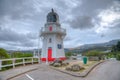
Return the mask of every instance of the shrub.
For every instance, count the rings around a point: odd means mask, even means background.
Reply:
[[[90,51],[85,54],[87,56],[100,56],[104,54],[99,51],[93,51],[95,50],[91,51]]]
[[[33,57],[33,54],[31,53],[26,53],[18,52],[14,52],[12,53],[11,54],[12,59],[13,58],[17,58],[28,57]]]
[[[70,58],[68,57],[72,56],[72,53],[70,52],[66,52],[68,53],[65,53],[66,58]]]
[[[0,48],[0,59],[4,59],[9,58],[9,55],[8,55],[6,50],[2,48]]]

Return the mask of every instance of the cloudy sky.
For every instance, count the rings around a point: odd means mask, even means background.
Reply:
[[[43,27],[46,22],[46,16],[51,10],[51,8],[54,8],[55,12],[57,12],[60,18],[60,20],[61,26],[67,30],[67,34],[65,39],[64,40],[64,44],[65,48],[70,48],[79,46],[85,44],[100,43],[115,39],[120,39],[120,0],[0,0],[0,47],[7,49],[15,49],[13,50],[21,49],[21,50],[37,48],[38,40],[38,34],[41,27]],[[41,46],[41,40],[40,42],[40,48]]]

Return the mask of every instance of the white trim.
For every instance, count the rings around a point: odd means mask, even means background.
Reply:
[[[11,66],[14,68],[15,68],[15,65],[23,64],[25,67],[25,63],[30,63],[34,64],[34,62],[38,62],[39,64],[39,58],[29,57],[25,57],[27,58],[17,58],[5,59],[1,59],[0,62],[0,69],[1,71],[2,67],[6,67]],[[3,63],[5,61],[12,61],[12,63],[10,64],[2,65],[2,61]],[[16,62],[18,63],[14,62],[17,60],[23,60],[20,62]],[[31,59],[31,61],[25,61],[25,59]],[[34,61],[34,59],[37,59],[37,61]]]

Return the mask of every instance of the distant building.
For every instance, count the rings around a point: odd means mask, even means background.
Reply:
[[[52,10],[49,14],[48,12],[47,18],[47,22],[44,27],[41,28],[40,35],[41,38],[43,43],[42,46],[41,60],[44,61],[53,61],[57,58],[62,59],[60,60],[64,60],[66,59],[65,56],[64,49],[63,40],[66,34],[66,30],[62,28],[61,27],[60,23],[59,22],[59,17],[57,13],[52,9]]]
[[[34,58],[38,58],[40,56],[38,55],[40,54],[36,53],[35,49],[33,52],[33,56]]]
[[[108,53],[112,51],[110,50],[105,50],[107,51],[103,51],[103,53]]]
[[[76,54],[78,55],[71,56],[70,59],[75,60],[82,60],[83,56],[80,54]]]

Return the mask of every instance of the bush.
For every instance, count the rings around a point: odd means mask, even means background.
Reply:
[[[120,54],[119,54],[116,56],[117,60],[120,60]]]
[[[117,51],[116,58],[118,60],[120,60],[120,50],[118,53]]]
[[[70,52],[66,52],[68,53],[65,53],[66,58],[70,58],[68,57],[72,56],[72,53]]]
[[[92,56],[102,56],[100,55],[104,54],[99,51],[93,51],[95,50],[91,51],[90,51],[85,54],[85,56],[89,56],[87,57]]]
[[[17,58],[28,57],[33,57],[33,54],[31,53],[26,53],[18,52],[14,52],[12,53],[11,54],[12,59],[13,58]]]
[[[109,52],[107,55],[108,58],[114,58],[115,56],[113,52]]]
[[[4,59],[9,58],[9,55],[8,55],[6,50],[2,48],[0,48],[0,59]]]
[[[99,51],[98,51],[93,50],[88,52],[84,55],[87,56],[92,60],[98,60],[104,59],[104,56],[105,54]],[[99,59],[97,59],[97,58],[98,58]]]

